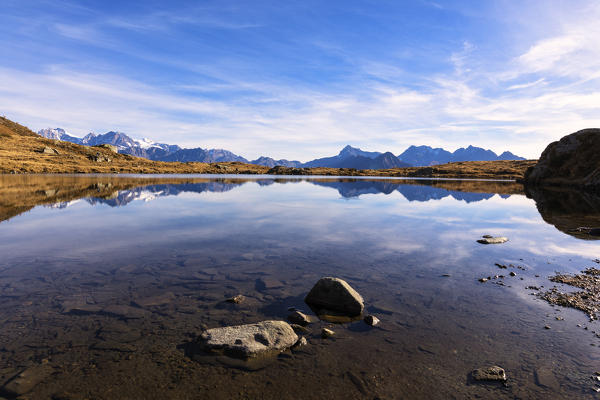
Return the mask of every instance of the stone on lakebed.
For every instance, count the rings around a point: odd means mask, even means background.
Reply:
[[[324,277],[318,281],[305,298],[307,304],[315,309],[332,311],[341,313],[348,316],[357,316],[363,313],[364,307],[364,301],[361,295],[355,290],[345,281],[341,279],[332,277]]]
[[[477,240],[478,243],[485,244],[499,244],[504,243],[508,241],[508,238],[504,237],[495,237],[488,235],[484,235],[481,239]]]
[[[503,382],[507,380],[506,374],[504,369],[498,366],[491,366],[477,369],[472,372],[472,376],[475,380],[480,381],[501,381]]]
[[[281,352],[291,347],[298,341],[298,337],[292,328],[287,322],[271,320],[252,324],[214,328],[206,330],[200,337],[201,343],[206,350],[221,351],[225,354],[230,356],[242,358],[252,358],[268,352]]]

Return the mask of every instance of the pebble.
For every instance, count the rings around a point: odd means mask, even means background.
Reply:
[[[321,332],[322,339],[323,338],[328,338],[334,335],[335,333],[334,331],[327,328],[323,328]]]
[[[544,326],[545,329],[550,329],[552,328],[548,325]]]
[[[227,299],[226,302],[238,304],[243,302],[245,300],[245,296],[244,296],[240,294],[237,295]]]
[[[310,329],[298,324],[290,324],[290,325],[295,332],[298,333],[309,333],[311,332]]]
[[[372,315],[368,315],[364,317],[364,322],[371,326],[373,326],[377,325],[380,321],[378,318]]]
[[[295,324],[302,325],[307,325],[312,322],[310,318],[305,314],[299,311],[295,311],[289,315],[288,318],[289,321]]]
[[[508,274],[513,277],[516,276],[516,273],[512,271]]]
[[[303,336],[302,337],[301,336],[293,347],[296,348],[308,345],[308,343],[307,339]]]
[[[504,369],[500,367],[496,366],[492,366],[490,367],[486,367],[477,369],[472,371],[472,375],[475,380],[482,381],[506,381],[507,377]]]

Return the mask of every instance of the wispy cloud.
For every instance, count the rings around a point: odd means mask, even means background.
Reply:
[[[282,39],[272,30],[267,38],[259,33],[267,20],[263,17],[245,17],[235,10],[191,9],[188,13],[152,10],[135,19],[80,10],[89,20],[79,22],[48,18],[44,28],[66,40],[64,47],[69,61],[43,60],[33,69],[0,63],[0,110],[13,118],[38,130],[49,125],[65,127],[75,134],[116,129],[135,135],[190,146],[225,147],[250,159],[265,154],[280,158],[301,159],[332,154],[348,143],[374,150],[389,150],[398,154],[411,144],[426,144],[454,149],[471,143],[498,151],[510,150],[530,158],[537,157],[546,144],[569,132],[591,126],[600,126],[600,49],[599,6],[589,5],[583,15],[561,16],[562,22],[546,33],[541,28],[527,45],[491,54],[474,36],[448,42],[426,61],[437,67],[422,71],[411,67],[415,46],[407,47],[401,43],[384,57],[358,50],[347,41],[314,34]],[[231,35],[240,35],[240,42],[229,50],[227,40]],[[172,51],[173,39],[182,37],[182,50]],[[80,54],[94,54],[92,59],[74,63]],[[202,33],[179,35],[191,29],[202,29]],[[289,57],[281,66],[277,57]],[[35,34],[27,36],[34,44]],[[304,53],[293,55],[300,47]]]

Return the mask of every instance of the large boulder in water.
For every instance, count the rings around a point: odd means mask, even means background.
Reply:
[[[527,185],[550,185],[577,186],[600,189],[600,129],[593,128],[581,130],[566,136],[556,142],[549,144],[542,154],[537,164],[526,171],[524,180]]]
[[[274,321],[264,321],[259,323],[215,328],[206,330],[200,337],[201,343],[206,350],[210,350],[221,351],[227,355],[242,358],[248,358],[255,357],[264,353],[275,352],[280,352],[294,345],[297,341],[298,337],[290,325],[284,321]]]
[[[364,305],[364,301],[360,294],[353,289],[347,282],[341,279],[332,277],[324,277],[318,281],[305,298],[305,302],[314,309],[331,311],[343,314],[349,316],[357,316],[363,313]]]

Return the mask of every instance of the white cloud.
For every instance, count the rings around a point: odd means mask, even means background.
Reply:
[[[472,143],[499,152],[506,150],[531,158],[537,157],[548,143],[576,130],[600,125],[600,40],[600,26],[596,23],[600,7],[591,5],[583,15],[560,16],[562,24],[545,21],[553,30],[523,48],[521,54],[491,63],[481,58],[480,48],[467,39],[447,58],[454,70],[413,76],[395,64],[373,59],[355,59],[356,73],[341,83],[315,87],[287,81],[235,73],[218,64],[196,65],[159,55],[132,53],[134,57],[196,73],[210,83],[195,83],[161,86],[95,70],[83,73],[79,67],[45,65],[36,72],[26,72],[6,67],[0,68],[0,109],[10,117],[37,130],[49,126],[61,126],[78,135],[93,131],[121,130],[131,135],[188,146],[225,148],[251,159],[262,155],[301,160],[334,154],[344,144],[357,145],[369,150],[392,151],[397,154],[412,144],[427,144],[452,150]],[[134,51],[117,38],[107,36],[100,26],[53,24],[53,28],[64,36],[83,43],[123,52]],[[169,20],[164,23],[155,15],[131,24],[112,18],[106,24],[129,30],[164,29],[169,24],[190,22]],[[333,48],[348,60],[352,55],[342,48]],[[201,22],[206,25],[216,24],[208,14]],[[249,24],[243,21],[226,28],[242,28]],[[319,42],[320,49],[328,44]]]

